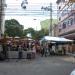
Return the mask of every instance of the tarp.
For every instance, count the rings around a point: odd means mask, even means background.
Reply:
[[[61,42],[72,42],[74,40],[67,39],[62,37],[58,37],[48,36],[44,36],[41,41],[45,41],[43,40],[48,41]]]

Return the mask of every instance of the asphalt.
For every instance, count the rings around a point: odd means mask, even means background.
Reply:
[[[39,57],[41,56],[34,58],[36,59],[31,60],[23,59],[19,60],[15,59],[10,59],[8,62],[8,60],[1,62],[0,63],[0,75],[70,75],[71,72],[74,68],[75,70],[75,64],[72,60],[73,58],[66,56],[57,56],[43,57]]]

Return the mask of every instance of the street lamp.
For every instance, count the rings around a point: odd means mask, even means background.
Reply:
[[[26,9],[28,2],[27,0],[23,0],[21,4],[21,7],[24,9]]]
[[[49,31],[49,36],[52,36],[52,3],[50,3],[50,6],[45,7],[43,6],[40,8],[46,11],[50,11],[50,20]]]

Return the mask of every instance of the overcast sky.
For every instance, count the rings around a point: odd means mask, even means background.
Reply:
[[[33,29],[40,30],[41,29],[40,25],[40,21],[44,20],[45,19],[49,18],[49,12],[45,12],[41,11],[41,6],[46,5],[44,6],[48,6],[51,1],[53,4],[57,1],[55,0],[28,0],[28,3],[27,8],[28,9],[24,10],[21,8],[21,4],[23,0],[6,0],[7,8],[6,7],[6,12],[5,19],[13,19],[13,18],[19,21],[20,24],[24,25],[24,29],[26,29],[30,27],[35,28]],[[37,20],[34,20],[35,19]]]

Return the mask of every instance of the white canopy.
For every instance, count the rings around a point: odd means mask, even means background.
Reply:
[[[29,38],[28,40],[34,40],[30,38]]]
[[[62,37],[55,37],[49,36],[45,36],[42,40],[50,41],[63,42],[72,42],[74,40],[70,40]]]

